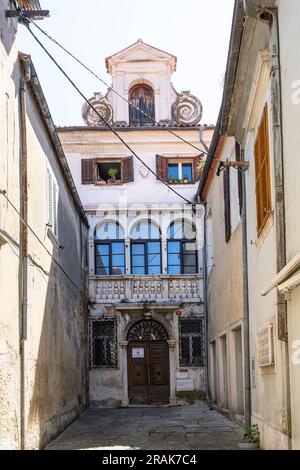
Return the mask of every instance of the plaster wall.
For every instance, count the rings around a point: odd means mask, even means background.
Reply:
[[[85,408],[88,399],[87,388],[87,370],[86,261],[87,229],[80,218],[64,176],[39,108],[28,84],[26,99],[27,114],[26,118],[28,159],[28,224],[44,245],[40,244],[30,230],[28,241],[29,258],[28,267],[28,305],[27,338],[24,342],[24,432],[26,449],[40,449],[67,426]],[[0,449],[19,449],[21,445],[21,365],[20,346],[21,292],[19,284],[20,274],[20,237],[21,225],[19,216],[1,195],[0,200],[0,349]],[[19,110],[21,67],[14,43],[16,26],[14,21],[6,19],[3,11],[6,5],[1,0],[0,9],[1,40],[0,45],[0,121],[0,187],[20,212],[20,114]],[[51,169],[56,178],[59,190],[58,203],[58,232],[57,237],[48,226],[47,194],[46,181],[47,167]],[[46,248],[72,280],[76,287],[53,261]]]

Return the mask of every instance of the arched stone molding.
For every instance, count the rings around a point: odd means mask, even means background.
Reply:
[[[125,241],[126,237],[126,232],[123,226],[119,221],[119,220],[111,218],[106,218],[108,219],[101,220],[100,222],[96,223],[94,229],[93,234],[95,238],[95,233],[97,228],[108,223],[114,223],[118,224],[120,228],[123,232],[124,234],[124,238],[120,238],[123,240],[124,239]]]
[[[146,85],[150,86],[153,90],[155,97],[159,91],[159,84],[154,82],[150,79],[143,76],[135,78],[131,77],[133,76],[128,76],[126,81],[124,90],[127,94],[129,96],[130,91],[134,86],[139,85]]]
[[[197,225],[192,216],[191,217],[190,219],[185,217],[181,218],[182,217],[177,217],[172,220],[169,224],[166,231],[166,236],[168,240],[168,232],[172,224],[176,223],[177,222],[183,222],[191,224],[195,229],[195,238],[197,241],[198,237],[198,230],[199,232]]]
[[[156,218],[150,218],[144,215],[139,215],[141,216],[137,216],[133,221],[132,220],[128,227],[128,238],[131,239],[131,234],[133,230],[138,223],[150,221],[149,222],[158,228],[160,233],[160,237],[162,237],[162,232],[160,224],[154,219]]]
[[[159,323],[161,323],[164,328],[165,328],[167,332],[169,337],[168,341],[171,340],[175,340],[173,329],[173,328],[169,322],[161,315],[156,313],[156,312],[151,313],[151,318]],[[128,323],[126,327],[124,328],[122,337],[122,341],[127,341],[127,337],[130,330],[134,324],[140,321],[145,319],[145,318],[142,313]]]

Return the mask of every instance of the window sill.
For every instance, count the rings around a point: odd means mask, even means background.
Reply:
[[[176,186],[174,185],[179,186],[177,185],[186,186],[193,185],[196,183],[192,181],[190,181],[186,182],[186,183],[182,181],[183,182],[168,182],[169,185]]]
[[[59,244],[58,238],[55,234],[51,227],[48,226],[47,229],[47,235],[50,240],[55,247],[58,248]]]
[[[94,184],[97,186],[109,186],[122,185],[125,183],[121,180],[110,180],[106,181],[98,181]]]
[[[254,243],[259,251],[268,235],[274,224],[274,211],[271,211],[262,229],[259,234],[257,239]]]

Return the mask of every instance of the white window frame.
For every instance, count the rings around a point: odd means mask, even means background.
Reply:
[[[46,180],[47,212],[47,224],[57,238],[58,235],[58,209],[59,189],[57,181],[52,169],[49,165],[47,165],[46,176]]]
[[[178,178],[179,180],[183,180],[184,175],[181,173],[183,173],[182,169],[182,165],[187,164],[191,164],[192,166],[192,182],[193,182],[195,178],[193,165],[193,161],[191,160],[182,160],[174,159],[174,160],[170,158],[168,162],[168,164],[177,164],[178,166]]]

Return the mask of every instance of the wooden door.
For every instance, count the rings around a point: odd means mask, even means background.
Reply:
[[[168,346],[166,342],[131,342],[128,348],[128,381],[129,403],[137,405],[156,404],[165,404],[169,402],[169,365]]]

